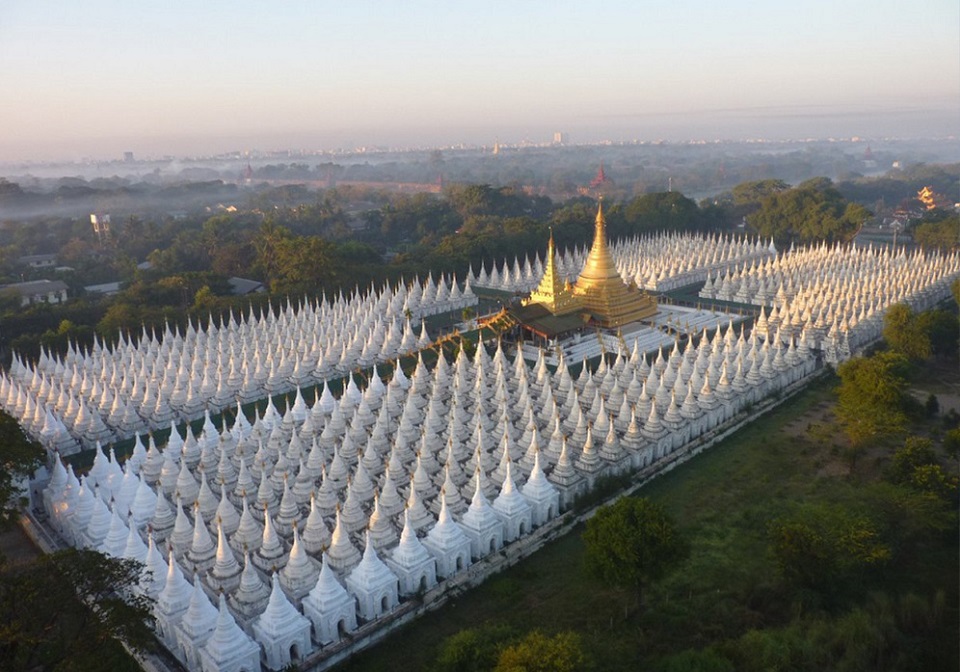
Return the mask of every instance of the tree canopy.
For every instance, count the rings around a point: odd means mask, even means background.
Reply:
[[[828,178],[815,178],[790,189],[772,189],[760,198],[760,209],[746,217],[751,230],[765,238],[772,238],[779,243],[798,241],[804,243],[818,240],[835,241],[848,241],[870,215],[868,210],[859,204],[846,201]]]
[[[735,205],[759,205],[766,198],[780,193],[789,189],[790,187],[787,183],[779,179],[764,179],[753,181],[745,182],[735,186],[732,190],[733,201]]]
[[[889,307],[884,317],[883,338],[891,348],[909,359],[922,360],[929,358],[931,354],[931,343],[928,334],[924,331],[911,307],[907,304],[901,303]]]
[[[5,529],[16,522],[25,503],[25,494],[21,490],[21,482],[30,476],[43,463],[45,455],[42,446],[35,441],[29,439],[18,422],[4,411],[0,411],[0,486],[0,529]]]
[[[903,429],[908,418],[905,411],[906,393],[906,381],[904,376],[905,358],[898,353],[885,352],[869,357],[856,357],[841,364],[837,369],[841,382],[838,391],[837,417],[851,444],[855,447],[859,447],[880,436],[896,433]]]
[[[960,341],[960,323],[956,314],[946,310],[935,309],[916,314],[908,304],[903,303],[890,306],[884,317],[883,339],[893,350],[912,360],[921,361],[934,357],[938,359],[955,359],[958,355],[958,341]]]
[[[588,571],[603,581],[621,588],[633,590],[638,599],[642,601],[642,591],[649,582],[659,580],[678,567],[689,553],[689,548],[673,521],[660,505],[646,498],[622,497],[614,504],[602,507],[588,520],[583,536],[585,547],[585,563]]]
[[[841,507],[823,504],[801,506],[796,512],[776,519],[769,526],[771,548],[781,572],[787,580],[803,587],[827,589],[834,587],[842,580],[853,578],[867,569],[884,563],[891,558],[890,548],[882,541],[880,533],[875,524],[868,517],[855,514]]]
[[[925,248],[929,249],[938,248],[942,250],[951,250],[960,245],[960,215],[937,209],[926,213],[924,217],[913,226],[912,234],[915,242]]]
[[[636,197],[624,205],[622,217],[625,225],[623,235],[658,230],[681,231],[690,231],[701,227],[704,222],[696,202],[677,192],[657,192]],[[611,234],[615,235],[622,232],[613,227]]]
[[[518,642],[501,650],[494,672],[580,672],[587,669],[587,661],[582,648],[580,636],[573,631],[561,632],[551,637],[538,630],[533,630]]]
[[[131,593],[129,589],[139,580],[142,565],[136,561],[109,557],[96,551],[68,549],[47,555],[24,565],[0,565],[0,668],[14,670],[90,670],[95,669],[138,670],[139,666],[127,655],[115,638],[119,636],[135,649],[149,649],[156,645],[149,623],[152,619],[149,599]]]

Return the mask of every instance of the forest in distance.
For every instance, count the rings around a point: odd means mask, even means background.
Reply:
[[[138,332],[142,328],[176,324],[284,297],[311,297],[442,273],[459,273],[519,257],[542,255],[551,232],[559,248],[589,245],[599,194],[604,194],[608,235],[614,239],[663,231],[755,235],[783,247],[819,241],[847,242],[866,224],[895,220],[909,223],[901,238],[928,247],[952,248],[957,242],[957,213],[951,209],[925,210],[915,195],[924,186],[949,194],[960,176],[960,165],[917,165],[875,177],[836,182],[819,176],[792,186],[782,179],[753,179],[699,203],[678,191],[657,191],[623,198],[603,185],[561,202],[511,186],[456,183],[445,185],[441,193],[398,194],[367,187],[311,188],[303,183],[259,188],[246,193],[247,203],[228,208],[197,206],[176,215],[143,213],[114,218],[109,235],[98,240],[87,215],[0,219],[0,283],[46,278],[64,281],[71,299],[59,305],[42,304],[21,308],[16,297],[0,291],[0,346],[33,358],[43,347],[62,353],[69,342],[89,347],[96,332],[102,339],[114,340],[119,330]],[[220,197],[237,186],[218,182],[165,187],[173,200],[176,193]],[[9,212],[8,205],[37,196],[14,182],[0,180],[0,213]],[[251,297],[234,297],[227,279],[238,276],[262,282],[267,293]],[[37,254],[54,254],[58,270],[25,268],[22,257]],[[120,292],[107,296],[85,291],[86,286],[119,281]]]

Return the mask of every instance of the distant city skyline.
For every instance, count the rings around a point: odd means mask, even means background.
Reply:
[[[619,140],[844,137],[855,136],[940,137],[960,132],[960,7],[955,1],[931,0],[920,5],[894,0],[775,3],[679,1],[669,5],[640,2],[391,3],[367,1],[270,3],[172,0],[160,5],[103,0],[83,2],[7,0],[0,23],[1,161],[121,158],[125,150],[140,156],[207,154],[246,149],[328,149],[373,145],[394,146],[549,142],[556,131],[566,132],[573,143]]]

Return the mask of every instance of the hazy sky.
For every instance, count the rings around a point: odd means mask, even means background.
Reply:
[[[124,149],[143,155],[200,153],[235,149],[320,148],[366,144],[394,145],[546,141],[556,129],[569,132],[573,142],[615,139],[865,136],[940,136],[960,131],[960,4],[955,0],[801,0],[793,2],[751,0],[497,1],[260,1],[2,0],[0,19],[0,160],[96,157],[117,158]]]

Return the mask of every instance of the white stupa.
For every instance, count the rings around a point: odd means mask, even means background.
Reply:
[[[217,611],[203,590],[199,576],[195,575],[188,607],[175,627],[178,657],[184,662],[188,669],[197,669],[200,665],[200,649],[212,635],[217,623]]]
[[[481,471],[478,467],[475,473],[475,490],[469,507],[462,517],[460,523],[463,530],[471,542],[471,552],[474,559],[479,559],[490,553],[494,553],[502,547],[504,540],[504,526],[500,517],[491,506],[483,492],[482,485]]]
[[[529,477],[519,491],[530,505],[532,512],[531,520],[534,527],[538,527],[559,514],[559,493],[557,489],[545,476],[540,466],[540,452],[538,449],[535,456],[534,465]]]
[[[526,499],[517,489],[513,481],[511,464],[508,460],[505,479],[499,495],[493,502],[493,509],[500,518],[504,526],[504,540],[508,542],[513,541],[529,532],[532,528],[532,509]]]
[[[464,532],[460,525],[453,520],[448,511],[445,500],[441,497],[442,504],[438,521],[430,530],[422,543],[434,557],[437,563],[437,573],[439,577],[448,578],[465,569],[471,564],[471,542]]]
[[[225,596],[221,593],[218,599],[218,614],[216,626],[213,633],[199,651],[201,672],[258,672],[262,669],[260,659],[260,647],[238,626],[227,605]]]
[[[293,662],[299,661],[310,649],[310,621],[296,610],[284,594],[281,588],[278,574],[274,573],[271,579],[272,583],[271,593],[266,609],[252,624],[254,636],[263,649],[266,666],[272,670],[280,670]]]
[[[315,585],[308,595],[303,598],[303,611],[312,620],[315,639],[323,646],[340,640],[342,635],[353,631],[357,628],[355,600],[339,582],[334,571],[328,563],[326,554],[324,554],[320,573]]]
[[[403,517],[404,524],[398,545],[384,560],[388,566],[399,580],[399,594],[408,596],[431,589],[436,585],[436,562],[434,558],[417,537],[410,523],[408,514],[405,510]]]

